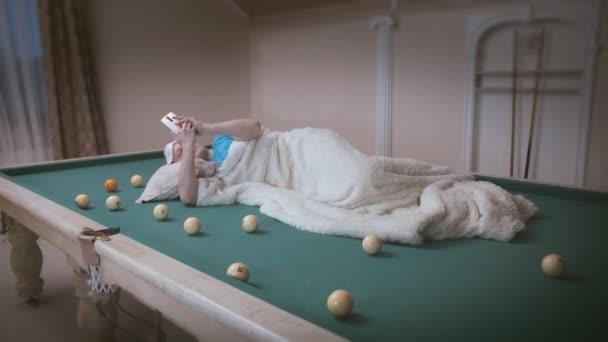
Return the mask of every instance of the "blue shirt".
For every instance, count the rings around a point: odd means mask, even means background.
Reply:
[[[211,161],[216,162],[221,166],[223,162],[226,158],[228,154],[230,146],[234,138],[230,136],[225,135],[221,135],[217,134],[219,135],[215,135],[214,140],[212,145],[213,155]]]

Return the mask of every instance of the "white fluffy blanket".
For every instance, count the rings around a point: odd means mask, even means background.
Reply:
[[[536,212],[536,206],[522,196],[514,196],[492,183],[473,181],[472,177],[451,168],[433,165],[415,160],[368,156],[355,149],[348,141],[333,131],[322,129],[305,128],[284,132],[265,131],[259,139],[246,142],[234,142],[228,157],[218,174],[224,181],[225,189],[199,187],[198,205],[207,205],[239,203],[259,206],[262,213],[303,230],[321,233],[361,238],[373,232],[386,241],[413,244],[421,244],[425,238],[442,239],[478,236],[484,238],[508,241],[525,227],[524,222]]]

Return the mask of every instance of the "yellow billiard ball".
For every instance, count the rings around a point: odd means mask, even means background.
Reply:
[[[375,255],[379,253],[382,247],[382,241],[377,235],[373,234],[369,234],[363,239],[362,243],[362,247],[365,252],[370,255]]]
[[[78,194],[75,199],[75,203],[79,208],[84,209],[88,208],[88,207],[90,203],[90,199],[88,195],[84,194]]]
[[[562,276],[565,272],[566,268],[566,264],[564,259],[562,256],[555,254],[549,254],[544,257],[541,263],[541,267],[543,271],[547,276],[552,277],[558,277]]]
[[[135,187],[141,187],[143,184],[144,179],[143,178],[141,175],[136,174],[131,177],[131,184]]]
[[[337,318],[343,318],[351,314],[354,306],[354,302],[352,294],[347,291],[341,289],[337,289],[330,294],[327,300],[327,307],[330,312]]]
[[[107,179],[104,184],[104,188],[109,192],[114,192],[116,191],[118,187],[118,183],[116,179],[110,178],[111,179]]]
[[[243,263],[239,262],[236,262],[229,266],[227,270],[226,274],[231,277],[239,280],[245,282],[247,282],[249,278],[249,269],[247,265]]]
[[[167,205],[163,204],[159,204],[154,207],[153,214],[156,219],[160,221],[165,220],[169,217],[169,208]]]
[[[115,195],[112,195],[107,198],[106,203],[107,208],[113,211],[117,210],[119,209],[121,205],[121,201],[120,197]]]
[[[259,219],[254,215],[248,215],[243,218],[242,225],[243,228],[246,232],[251,233],[257,231],[257,230],[259,226]]]
[[[201,230],[201,220],[196,217],[188,217],[184,222],[184,229],[187,233],[189,235],[193,235],[198,234]]]

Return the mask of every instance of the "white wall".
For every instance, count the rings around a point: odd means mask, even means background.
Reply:
[[[465,72],[466,22],[470,9],[426,11],[404,14],[398,17],[399,26],[394,35],[395,43],[393,135],[393,152],[395,157],[408,157],[460,168],[462,164],[464,137]]]
[[[357,147],[367,153],[374,153],[375,118],[369,114],[374,111],[375,84],[371,81],[375,74],[374,32],[369,27],[367,21],[344,22],[339,21],[320,26],[314,25],[290,25],[254,27],[251,36],[251,87],[253,116],[260,120],[266,127],[283,130],[307,126],[329,128],[336,130],[345,136]]]
[[[90,1],[91,30],[102,104],[106,118],[112,153],[159,148],[169,137],[166,129],[157,121],[167,111],[190,114],[213,121],[253,115],[272,129],[287,129],[305,126],[330,127],[345,136],[358,148],[367,153],[375,152],[375,33],[370,27],[370,18],[375,12],[322,16],[322,11],[316,11],[313,19],[304,15],[276,16],[246,24],[219,1],[211,0],[130,0],[126,0]],[[522,5],[523,0],[512,3],[472,7],[420,9],[398,15],[399,25],[395,32],[393,118],[393,153],[395,157],[409,157],[461,168],[463,159],[467,21],[471,15]],[[608,135],[608,104],[604,95],[608,90],[608,60],[605,48],[598,61],[587,175],[587,186],[608,190]],[[602,11],[602,42],[608,47],[608,6],[604,5]],[[562,6],[578,2],[561,0]]]
[[[88,13],[98,85],[112,153],[162,148],[170,137],[169,131],[158,121],[168,111],[195,116],[212,122],[250,115],[248,30],[245,23],[218,0],[127,0],[111,0],[89,1]]]
[[[256,21],[253,27],[251,43],[252,55],[251,62],[253,115],[261,119],[268,126],[283,129],[308,125],[329,127],[346,136],[355,146],[368,153],[375,152],[375,36],[369,25],[370,15],[337,16],[301,18],[292,15],[290,19],[275,17]],[[403,11],[398,16],[398,27],[394,33],[393,156],[414,158],[459,168],[463,167],[467,48],[466,43],[469,17],[480,13],[495,12],[523,5],[524,0],[511,3],[472,7],[440,8],[429,10]],[[608,142],[603,133],[607,128],[605,96],[597,95],[592,120],[587,186],[608,190],[606,147]],[[596,93],[606,90],[606,69],[608,65],[605,51],[598,62],[598,77]],[[581,2],[565,1],[537,1],[558,6],[573,6]]]

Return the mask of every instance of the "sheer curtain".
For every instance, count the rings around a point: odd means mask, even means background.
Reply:
[[[36,0],[0,0],[0,167],[47,160],[52,158],[52,149],[47,112],[47,100],[45,90],[45,84]]]

